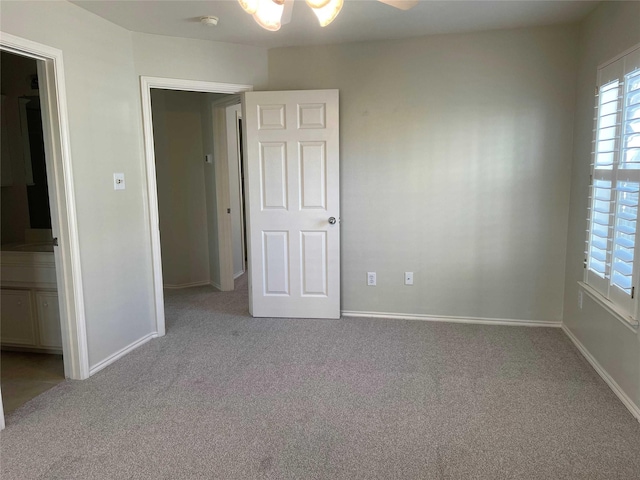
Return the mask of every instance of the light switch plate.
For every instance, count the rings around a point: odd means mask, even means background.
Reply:
[[[124,173],[115,173],[113,174],[114,184],[114,190],[124,190],[125,188],[125,178]]]
[[[413,285],[413,281],[414,277],[413,272],[405,272],[405,282],[404,280],[405,285]]]
[[[211,154],[206,154],[205,157],[205,163],[212,164],[213,162],[213,155]]]

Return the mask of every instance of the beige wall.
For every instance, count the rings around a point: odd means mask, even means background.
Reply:
[[[459,35],[434,36],[409,40],[269,50],[269,90],[338,88],[340,92],[341,152],[342,310],[526,320],[561,321],[572,142],[577,29],[567,26]],[[377,271],[377,287],[366,287],[366,271]],[[415,272],[414,287],[403,286],[403,271]]]
[[[141,116],[138,81],[135,76],[130,33],[68,2],[3,2],[1,6],[0,28],[5,32],[63,50],[72,160],[77,213],[90,366],[155,330],[148,218],[144,201],[144,166],[142,160]],[[125,172],[127,190],[115,192],[113,188],[113,172]]]
[[[640,410],[640,333],[631,331],[585,294],[582,311],[578,307],[578,282],[583,279],[583,265],[587,223],[588,191],[591,159],[594,98],[594,90],[598,65],[611,59],[622,52],[640,42],[640,2],[603,2],[583,23],[580,28],[578,81],[577,88],[573,162],[567,252],[564,315],[564,323],[567,327],[636,405]]]
[[[20,114],[19,97],[26,96],[39,96],[39,91],[30,89],[30,76],[37,73],[37,64],[35,60],[3,52],[0,64],[1,82],[1,93],[6,96],[2,112],[3,120],[7,129],[13,185],[1,187],[1,244],[25,242],[25,230],[30,228],[30,222],[24,159],[24,154],[20,122]]]
[[[152,94],[152,103],[161,243],[164,286],[182,286],[197,283],[210,283],[207,217],[207,206],[204,175],[205,171],[204,154],[204,137],[213,133],[202,129],[203,104],[209,103],[207,94],[153,89]]]
[[[267,83],[267,63],[266,48],[163,36],[132,32],[136,73],[140,75],[226,83],[245,84],[253,85],[255,90],[264,89]]]
[[[155,330],[155,314],[152,277],[151,243],[143,146],[139,74],[249,84],[266,84],[266,50],[254,47],[234,46],[211,42],[195,41],[200,47],[193,50],[191,41],[141,34],[133,34],[68,2],[25,2],[3,1],[0,5],[0,30],[62,50],[64,58],[72,160],[77,211],[90,366],[94,365]],[[125,172],[127,190],[113,191],[113,172]]]

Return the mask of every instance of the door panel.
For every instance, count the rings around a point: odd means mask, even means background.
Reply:
[[[287,169],[286,144],[282,142],[275,142],[273,143],[260,143],[260,150],[261,180],[262,201],[262,209],[288,209],[287,194]]]
[[[300,168],[300,189],[301,209],[318,208],[326,210],[326,167],[325,142],[299,142],[300,150],[299,154]]]
[[[264,295],[289,295],[290,291],[289,284],[289,231],[263,231],[263,253],[264,269],[263,273]]]
[[[340,318],[340,259],[338,90],[322,90],[317,91],[265,92],[249,92],[245,94],[243,105],[246,146],[246,190],[248,198],[247,224],[249,247],[250,308],[252,315],[259,317]],[[337,220],[332,223],[328,222],[331,217]]]
[[[301,294],[304,296],[314,295],[326,296],[327,294],[327,241],[327,231],[303,231],[301,234],[301,262],[302,289]]]

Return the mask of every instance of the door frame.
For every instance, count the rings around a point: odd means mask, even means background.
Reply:
[[[56,274],[61,322],[62,345],[65,377],[80,380],[88,378],[90,374],[87,340],[85,312],[77,218],[72,165],[63,55],[61,50],[0,31],[0,50],[37,60],[43,124],[46,164],[53,236],[60,240],[55,252]]]
[[[145,158],[147,195],[152,253],[153,286],[157,336],[164,336],[166,332],[165,321],[163,283],[158,203],[153,129],[151,103],[151,88],[209,93],[237,94],[253,90],[253,85],[234,84],[145,76],[140,76]]]
[[[233,275],[234,279],[242,275],[247,272],[246,259],[246,252],[245,231],[244,222],[245,224],[244,199],[244,185],[242,179],[242,161],[240,141],[239,122],[242,118],[242,105],[239,99],[237,103],[229,105],[225,108],[227,128],[227,143],[228,159],[230,158],[232,149],[235,147],[236,161],[233,166],[229,160],[229,171],[232,168],[237,169],[238,177],[239,199],[240,237],[240,245],[242,257],[242,267],[241,272],[236,273],[234,268]],[[236,109],[234,113],[230,119],[230,108]],[[233,128],[229,129],[231,123],[233,124]]]

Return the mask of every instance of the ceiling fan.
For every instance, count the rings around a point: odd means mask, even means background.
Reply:
[[[248,13],[252,15],[255,21],[262,27],[267,30],[276,31],[280,29],[281,25],[289,23],[293,6],[293,0],[238,0],[243,9]],[[344,0],[305,0],[307,4],[313,11],[317,17],[321,27],[327,26],[335,19],[342,8]],[[418,4],[418,0],[377,0],[383,3],[402,10],[407,10]]]

